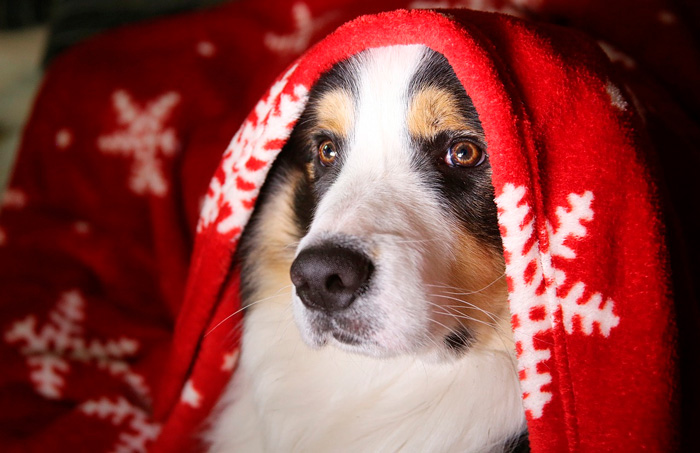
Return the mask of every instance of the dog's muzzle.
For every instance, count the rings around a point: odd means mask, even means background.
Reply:
[[[292,264],[290,272],[292,281],[296,288],[297,294],[304,305],[311,310],[321,311],[330,314],[344,310],[350,307],[357,298],[367,289],[374,270],[374,266],[371,260],[364,254],[355,250],[339,245],[328,243],[309,247],[300,252]]]

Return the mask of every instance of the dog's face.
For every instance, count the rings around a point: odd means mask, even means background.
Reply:
[[[283,253],[275,255],[282,268],[289,267],[294,289],[292,304],[295,319],[304,341],[316,348],[330,343],[345,350],[381,357],[409,354],[435,353],[448,358],[495,339],[500,344],[503,325],[508,331],[504,270],[487,149],[477,113],[445,57],[422,46],[399,46],[367,50],[341,63],[322,76],[311,91],[309,101],[283,154],[293,154],[297,170],[283,170],[288,196],[283,216],[295,218],[284,227],[268,227],[287,231],[287,238],[278,244],[300,238],[293,260]]]

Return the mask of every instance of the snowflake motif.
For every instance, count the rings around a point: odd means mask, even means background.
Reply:
[[[586,300],[582,299],[586,288],[584,282],[576,282],[565,295],[561,296],[567,280],[566,273],[554,265],[553,257],[571,260],[576,258],[576,251],[564,243],[571,238],[581,239],[588,233],[583,223],[592,221],[594,213],[591,208],[593,194],[589,191],[582,195],[570,194],[568,198],[569,208],[558,207],[555,214],[560,224],[556,229],[547,222],[549,246],[547,251],[541,250],[538,242],[531,210],[525,201],[526,189],[507,184],[496,200],[499,210],[499,219],[506,258],[506,267],[509,280],[509,299],[513,321],[524,407],[534,419],[540,418],[546,405],[552,400],[552,394],[545,389],[552,381],[551,375],[543,364],[551,357],[551,345],[541,340],[550,334],[560,312],[565,331],[570,335],[576,331],[576,325],[586,335],[599,334],[606,338],[621,320],[614,312],[614,303],[597,292]]]
[[[204,40],[197,43],[196,49],[199,55],[203,57],[208,58],[213,57],[216,53],[217,50],[215,45],[212,42]]]
[[[138,353],[139,345],[136,340],[124,338],[101,341],[95,339],[88,341],[83,337],[82,323],[85,318],[85,300],[77,289],[62,294],[55,307],[48,315],[48,321],[39,329],[36,316],[30,315],[13,323],[5,333],[4,340],[10,344],[19,344],[21,353],[25,356],[30,370],[30,379],[34,386],[36,392],[50,399],[58,399],[62,397],[66,374],[70,372],[70,362],[89,363],[123,381],[138,395],[145,401],[149,400],[150,391],[142,377],[132,371],[126,360]]]
[[[181,402],[190,406],[196,408],[200,407],[202,398],[202,394],[195,387],[191,379],[185,383],[182,391],[180,399]]]
[[[289,54],[299,55],[308,48],[314,34],[320,30],[333,20],[336,14],[330,13],[318,18],[313,18],[312,14],[308,6],[304,3],[295,3],[292,7],[292,14],[295,24],[296,29],[293,33],[286,35],[278,35],[269,31],[264,37],[264,44],[272,51],[282,55]]]
[[[616,63],[621,63],[625,68],[630,69],[635,69],[637,65],[635,60],[609,43],[604,41],[598,41],[598,44],[601,48],[606,54],[611,62]]]
[[[115,154],[133,158],[133,162],[129,184],[132,191],[139,195],[151,194],[164,197],[168,189],[168,184],[163,173],[160,156],[168,157],[173,156],[180,146],[173,127],[165,127],[165,123],[170,117],[174,108],[180,101],[180,95],[175,92],[169,92],[159,97],[142,108],[136,104],[126,91],[118,90],[112,96],[113,106],[117,114],[117,122],[123,127],[109,135],[103,135],[97,138],[97,146],[104,154]]]
[[[610,98],[611,104],[619,110],[624,111],[628,109],[628,104],[619,88],[611,82],[609,80],[606,86],[606,91]]]
[[[5,209],[20,209],[25,207],[27,203],[27,196],[22,190],[13,188],[8,188],[3,195],[1,200],[0,206]]]
[[[256,199],[256,195],[266,176],[267,170],[290,134],[293,123],[299,116],[306,100],[308,89],[302,85],[295,85],[292,94],[282,94],[295,67],[293,67],[271,87],[267,95],[259,101],[254,110],[235,135],[223,156],[220,166],[210,184],[202,209],[198,226],[198,232],[216,222],[217,232],[236,238],[249,218]]]
[[[77,221],[73,223],[73,230],[77,233],[83,235],[89,233],[91,229],[91,227],[89,223],[85,221]]]
[[[55,143],[56,147],[60,150],[66,150],[73,142],[73,135],[70,130],[71,129],[63,128],[56,133],[55,139]]]
[[[221,369],[222,371],[227,372],[233,371],[238,361],[239,357],[239,350],[237,349],[229,353],[224,354]]]
[[[83,403],[79,406],[79,410],[87,415],[110,421],[115,426],[123,425],[128,419],[128,427],[131,432],[121,432],[117,443],[113,448],[113,453],[147,453],[147,445],[158,437],[161,427],[157,424],[150,421],[145,411],[132,405],[125,399],[120,397],[114,402],[105,397],[97,400],[90,400]]]

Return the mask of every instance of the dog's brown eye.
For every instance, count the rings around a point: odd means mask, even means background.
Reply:
[[[479,165],[485,160],[485,154],[480,147],[473,143],[468,141],[461,141],[452,145],[448,150],[445,156],[445,162],[449,165],[455,167],[474,167]]]
[[[319,159],[322,165],[326,166],[330,166],[334,164],[337,157],[337,151],[336,146],[333,141],[329,140],[325,140],[319,145],[318,149],[318,153]]]

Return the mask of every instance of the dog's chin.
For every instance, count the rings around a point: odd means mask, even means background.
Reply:
[[[370,338],[363,338],[337,328],[333,328],[325,331],[319,329],[314,328],[305,331],[306,335],[302,334],[302,337],[309,346],[315,349],[320,349],[326,347],[336,348],[350,353],[379,358],[389,358],[398,355],[398,352],[394,352],[390,351]]]
[[[392,342],[382,338],[382,330],[378,325],[377,320],[363,316],[351,310],[346,313],[330,314],[303,307],[299,299],[295,296],[294,305],[294,318],[303,341],[311,348],[318,349],[329,347],[336,348],[348,352],[378,358],[389,358],[409,353],[411,348],[410,342],[394,337]]]
[[[303,340],[310,348],[319,349],[328,347],[340,349],[346,352],[379,358],[389,358],[399,355],[403,352],[390,347],[377,340],[374,335],[370,333],[363,327],[361,322],[354,322],[358,327],[354,329],[328,315],[313,312],[297,317],[296,323]]]
[[[375,319],[365,319],[355,313],[350,313],[338,315],[331,315],[318,311],[309,310],[302,306],[301,302],[295,296],[294,305],[294,315],[296,324],[303,341],[312,349],[335,348],[350,353],[381,359],[387,359],[399,357],[410,357],[419,358],[428,362],[442,362],[454,360],[460,355],[446,346],[442,338],[427,330],[419,329],[404,332],[399,329],[393,330],[382,328]]]

